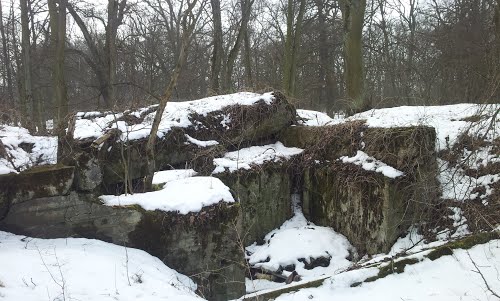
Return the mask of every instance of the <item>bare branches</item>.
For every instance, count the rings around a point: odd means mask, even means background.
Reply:
[[[499,299],[500,299],[500,295],[493,290],[492,289],[489,284],[484,275],[476,263],[471,256],[468,250],[467,253],[468,256],[475,268],[476,269],[472,271],[478,273],[481,277],[488,291],[494,296]]]
[[[60,287],[61,291],[62,300],[65,301],[67,292],[66,291],[66,281],[63,274],[62,270],[62,266],[57,255],[55,247],[53,250],[54,250],[54,256],[56,261],[56,265],[55,265],[58,269],[60,279],[57,279],[49,268],[45,261],[41,252],[39,248],[37,246],[37,250],[40,258],[46,270],[55,284]]]

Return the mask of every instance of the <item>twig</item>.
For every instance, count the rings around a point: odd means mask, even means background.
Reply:
[[[129,286],[131,286],[129,274],[129,270],[128,266],[129,260],[127,247],[125,245],[126,261],[126,271],[128,283]]]
[[[475,262],[472,258],[469,252],[469,251],[466,252],[471,261],[476,269],[476,271],[472,271],[478,273],[481,277],[486,287],[491,294],[499,299],[500,299],[500,296],[496,292],[492,290],[488,283],[483,274]]]
[[[64,277],[62,273],[61,266],[59,263],[57,255],[54,247],[54,255],[56,259],[57,267],[59,268],[59,272],[61,277],[62,284],[57,280],[48,267],[44,260],[40,250],[37,245],[37,250],[39,254],[41,260],[45,268],[56,285],[57,285],[61,288],[62,292],[62,300],[64,301],[66,300],[65,295],[65,282]]]

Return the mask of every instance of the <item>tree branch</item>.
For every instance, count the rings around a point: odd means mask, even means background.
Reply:
[[[500,299],[500,295],[496,293],[496,292],[492,290],[480,269],[478,267],[474,260],[472,258],[468,250],[467,253],[467,254],[473,264],[476,269],[476,271],[472,271],[479,274],[483,280],[484,283],[486,287],[491,294],[499,299]]]

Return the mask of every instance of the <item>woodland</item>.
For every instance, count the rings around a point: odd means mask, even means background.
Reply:
[[[76,1],[68,0],[2,0],[0,10],[0,36],[1,40],[0,69],[0,113],[4,122],[19,121],[27,128],[43,133],[46,129],[48,120],[61,121],[71,112],[110,109],[127,109],[161,102],[197,99],[207,96],[242,91],[263,92],[280,89],[296,106],[328,112],[343,110],[352,113],[365,109],[409,105],[498,102],[500,94],[500,0],[143,0]]]

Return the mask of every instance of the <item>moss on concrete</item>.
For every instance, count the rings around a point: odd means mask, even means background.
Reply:
[[[358,166],[351,164],[343,164],[339,162],[333,162],[328,165],[324,164],[306,169],[303,174],[303,205],[304,213],[316,224],[333,227],[337,231],[345,235],[361,254],[366,253],[373,254],[388,251],[394,242],[407,228],[411,224],[413,211],[409,203],[405,179],[390,179],[378,173],[367,171]]]
[[[282,225],[282,223],[291,217],[291,212],[292,176],[288,169],[292,163],[290,161],[281,163],[268,163],[250,170],[241,170],[231,173],[228,172],[214,175],[223,181],[231,190],[233,194],[240,203],[241,207],[242,226],[245,245],[249,245],[255,241],[261,240],[266,234]]]
[[[500,234],[495,231],[493,232],[486,232],[474,234],[461,239],[456,240],[454,241],[438,247],[431,251],[427,256],[430,260],[434,260],[438,259],[443,256],[448,255],[452,255],[454,249],[469,249],[476,245],[481,244],[487,243],[491,240],[500,238]]]
[[[386,277],[389,275],[397,273],[398,274],[403,273],[407,265],[412,265],[417,263],[421,261],[415,258],[407,258],[397,261],[391,261],[389,264],[379,268],[379,273],[375,276],[367,278],[364,282],[372,282]]]
[[[291,284],[283,288],[277,289],[270,292],[260,294],[256,296],[248,297],[243,298],[242,300],[249,301],[264,301],[273,300],[283,294],[297,291],[301,289],[308,288],[312,288],[321,286],[324,282],[326,278],[322,278],[322,279],[311,281],[304,283],[296,285]]]

